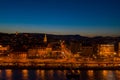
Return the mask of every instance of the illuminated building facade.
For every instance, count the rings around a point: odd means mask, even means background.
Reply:
[[[98,54],[101,56],[106,56],[104,57],[113,56],[117,53],[115,53],[114,44],[101,44],[99,45],[98,46]]]
[[[11,54],[10,52],[8,56],[13,59],[27,59],[27,52],[12,52]]]
[[[67,51],[66,48],[64,44],[63,45],[64,41],[62,44],[58,42],[52,42],[48,44],[46,44],[47,42],[47,38],[46,33],[43,40],[43,44],[39,45],[41,46],[36,46],[28,49],[27,56],[27,58],[32,58],[30,59],[35,58],[41,58],[39,59],[44,58],[42,59],[48,58],[46,59],[51,58],[53,59],[54,57],[55,59],[60,58],[65,58],[69,56],[70,56],[70,50],[69,52],[67,48]]]
[[[93,53],[93,47],[91,46],[82,46],[82,50],[81,51],[83,55],[87,56],[91,56]]]
[[[118,53],[120,57],[120,41],[118,44]]]
[[[0,54],[4,53],[4,52],[9,50],[9,46],[2,47],[4,46],[0,45]]]
[[[28,52],[28,57],[31,58],[35,58],[44,57],[50,53],[52,52],[52,48],[36,48],[32,49],[29,49]]]

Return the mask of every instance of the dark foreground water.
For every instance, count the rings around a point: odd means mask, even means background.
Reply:
[[[28,69],[22,70],[18,70],[6,69],[4,70],[0,70],[0,80],[120,80],[120,71],[118,70],[80,70],[76,71],[80,73],[79,74],[77,77],[73,77],[75,76],[69,78],[69,77],[65,75],[70,71],[66,70],[26,70]]]

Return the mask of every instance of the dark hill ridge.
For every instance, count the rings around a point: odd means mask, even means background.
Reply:
[[[58,35],[50,34],[46,34],[48,39],[48,42],[57,41],[59,40],[72,41],[84,42],[91,43],[113,43],[120,42],[120,36],[116,37],[107,37],[109,36],[105,37],[99,36],[93,37],[89,37],[77,35]],[[42,42],[45,34],[43,33],[19,33],[16,37],[16,34],[10,34],[4,33],[0,33],[0,43],[2,43],[3,41],[3,43],[7,42],[8,43],[12,40],[13,41],[17,39],[20,40],[24,40],[22,41],[26,40],[24,41],[29,40],[30,40],[30,39],[34,41],[35,40],[41,42]]]
[[[30,48],[33,48],[37,46],[39,47],[39,46],[41,47],[46,45],[49,44],[56,42],[59,43],[60,40],[64,40],[67,48],[71,49],[74,52],[79,48],[82,43],[82,46],[94,46],[94,47],[98,44],[104,44],[108,43],[111,44],[115,44],[115,48],[116,52],[118,48],[116,46],[118,46],[118,42],[120,42],[120,37],[105,37],[99,36],[93,37],[89,37],[77,35],[60,35],[46,34],[47,36],[47,44],[44,44],[43,41],[45,34],[43,33],[20,33],[16,35],[17,34],[10,34],[4,33],[0,33],[0,45],[6,46],[4,45],[9,45],[12,50],[15,51],[26,51]]]

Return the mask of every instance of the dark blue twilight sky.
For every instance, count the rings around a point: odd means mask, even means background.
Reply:
[[[13,33],[17,31],[20,32],[43,33],[62,34],[78,34],[88,36],[96,36],[100,35],[105,36],[116,36],[120,35],[120,0],[0,0],[0,32],[2,32]]]

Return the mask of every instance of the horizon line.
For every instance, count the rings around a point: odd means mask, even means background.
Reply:
[[[78,34],[69,34],[71,33],[67,34],[63,34],[53,33],[39,32],[19,32],[16,31],[16,32],[1,32],[0,33],[7,34],[17,34],[15,33],[17,32],[19,35],[20,34],[40,34],[53,35],[64,35],[62,36],[67,35],[77,35],[85,37],[120,37],[120,35],[110,35],[112,36],[108,35],[103,35],[105,36],[102,35],[90,36]]]

